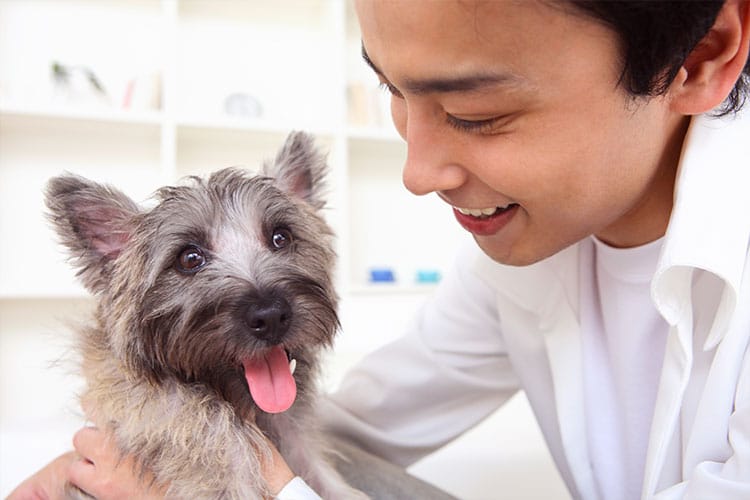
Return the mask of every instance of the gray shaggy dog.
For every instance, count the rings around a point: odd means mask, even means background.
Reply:
[[[160,188],[152,209],[143,209],[118,190],[70,174],[51,179],[45,196],[51,221],[69,252],[83,284],[95,295],[98,304],[92,321],[78,332],[77,347],[86,384],[81,400],[90,420],[107,426],[122,453],[135,456],[138,469],[166,488],[169,499],[252,499],[270,496],[261,474],[261,459],[270,455],[264,435],[270,438],[293,469],[326,499],[366,498],[348,486],[327,461],[313,417],[319,356],[324,348],[330,346],[338,326],[337,301],[331,276],[334,259],[332,232],[322,216],[321,184],[326,171],[325,158],[315,149],[312,139],[303,133],[291,133],[273,162],[264,163],[261,174],[254,177],[238,169],[221,169],[206,179],[192,178],[186,185]],[[69,486],[69,498],[84,498],[85,494]]]

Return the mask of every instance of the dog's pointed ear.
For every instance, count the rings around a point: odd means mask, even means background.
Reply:
[[[48,216],[63,244],[68,249],[73,263],[78,269],[78,275],[84,285],[91,291],[95,293],[103,289],[109,278],[111,263],[120,253],[130,238],[135,224],[135,217],[139,212],[139,208],[132,200],[119,190],[93,182],[78,176],[68,174],[50,179],[47,186],[45,199],[48,210]]]
[[[322,208],[325,204],[323,193],[324,189],[324,179],[328,169],[325,156],[316,148],[313,137],[303,132],[291,132],[273,162],[264,164],[262,173],[267,176],[275,178],[277,185],[284,191],[299,197],[317,208]]]

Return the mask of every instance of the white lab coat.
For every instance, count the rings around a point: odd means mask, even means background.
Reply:
[[[574,499],[597,499],[586,441],[579,312],[579,254],[592,240],[584,240],[548,259],[527,267],[508,267],[493,262],[472,246],[461,253],[455,272],[448,276],[403,338],[371,355],[347,377],[324,414],[333,431],[355,440],[385,458],[406,465],[446,443],[484,418],[520,388],[525,391],[553,458]],[[750,111],[737,118],[694,117],[688,132],[676,182],[674,207],[651,289],[653,300],[670,327],[648,448],[642,499],[750,499],[750,237]]]

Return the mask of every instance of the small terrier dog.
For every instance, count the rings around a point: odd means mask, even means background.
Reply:
[[[256,177],[235,168],[220,170],[203,179],[194,177],[185,185],[158,189],[154,208],[143,209],[119,190],[68,174],[50,180],[45,199],[55,228],[68,250],[82,282],[96,297],[97,308],[92,322],[78,332],[77,345],[86,386],[80,398],[90,420],[108,426],[121,453],[135,457],[138,470],[166,488],[168,499],[253,499],[271,496],[261,476],[261,461],[270,455],[267,439],[274,443],[292,469],[325,499],[367,498],[347,485],[326,459],[322,439],[315,426],[314,411],[319,358],[324,348],[330,346],[338,327],[337,302],[331,275],[334,260],[333,233],[320,213],[325,203],[320,195],[327,164],[306,133],[291,133],[273,162],[266,162]],[[69,498],[85,498],[81,491],[68,486]]]

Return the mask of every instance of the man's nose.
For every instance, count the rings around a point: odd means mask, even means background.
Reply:
[[[407,155],[402,176],[405,187],[415,195],[424,195],[433,192],[448,191],[459,187],[466,182],[467,172],[458,160],[457,149],[458,145],[450,143],[450,131],[446,130],[445,125],[441,127],[435,118],[429,119],[422,117],[417,113],[410,113],[407,119],[404,135],[407,143]]]

